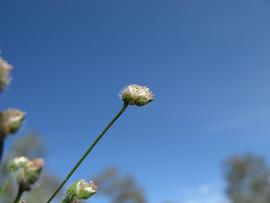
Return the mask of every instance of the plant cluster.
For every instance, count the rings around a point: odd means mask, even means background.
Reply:
[[[120,110],[97,137],[70,171],[65,178],[52,195],[48,198],[47,203],[51,202],[81,164],[108,130],[114,123],[125,111],[129,105],[133,105],[141,107],[153,101],[153,95],[150,89],[144,86],[132,84],[123,89],[120,94],[120,97],[123,102],[123,106]],[[20,157],[16,157],[9,162],[9,170],[11,175],[18,185],[18,189],[16,197],[14,197],[14,203],[24,203],[23,194],[30,191],[36,182],[37,182],[44,167],[44,160],[40,158],[31,159],[27,157],[22,156]],[[0,112],[0,158],[2,158],[4,147],[4,143],[8,136],[17,132],[21,127],[25,118],[25,112],[15,108],[11,108],[4,111]],[[65,195],[62,200],[62,203],[79,203],[80,201],[88,199],[97,192],[97,185],[92,181],[87,181],[82,179],[73,183],[67,190]],[[3,92],[11,81],[10,74],[12,67],[7,61],[0,57],[0,92]],[[0,192],[5,192],[5,183],[2,187]]]

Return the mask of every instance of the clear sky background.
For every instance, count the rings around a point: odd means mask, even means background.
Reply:
[[[20,136],[29,129],[35,129],[43,135],[43,139],[49,150],[46,167],[63,177],[97,134],[120,108],[122,104],[118,97],[120,89],[132,82],[149,86],[155,94],[156,100],[148,106],[142,108],[130,107],[79,169],[73,179],[90,177],[109,166],[119,167],[123,173],[133,175],[144,189],[150,203],[161,203],[167,200],[188,203],[222,203],[223,177],[223,160],[232,155],[252,152],[263,156],[269,160],[270,155],[270,56],[270,0],[157,0],[153,1],[141,0],[132,1],[128,0],[111,1],[99,0],[0,0],[0,47],[3,57],[14,65],[12,84],[1,98],[1,108],[10,107],[19,107],[26,111],[28,117]],[[109,201],[96,196],[93,202],[104,203]]]

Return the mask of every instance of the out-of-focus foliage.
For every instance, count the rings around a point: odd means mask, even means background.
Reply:
[[[228,197],[232,203],[270,203],[270,183],[269,178],[270,172],[265,162],[262,158],[252,155],[246,155],[244,156],[236,156],[229,159],[226,162],[225,172],[227,184],[226,192]]]
[[[16,140],[9,150],[6,154],[1,167],[1,177],[0,175],[1,185],[5,181],[8,176],[9,178],[8,164],[11,159],[18,156],[25,156],[30,158],[45,157],[45,149],[41,142],[40,137],[35,133],[33,133],[29,135]],[[60,184],[60,180],[55,176],[45,170],[44,170],[39,181],[38,182],[29,193],[25,193],[25,199],[27,203],[46,202],[48,196],[52,194],[54,189]],[[15,197],[17,190],[17,186],[11,177],[8,185],[7,190],[0,198],[0,203],[4,203],[11,202]],[[58,203],[60,201],[56,199]]]
[[[142,191],[138,186],[136,182],[133,177],[129,176],[121,176],[117,170],[113,168],[109,168],[96,176],[96,182],[98,186],[98,193],[108,197],[109,201],[113,203],[146,203],[144,195]],[[18,156],[25,156],[31,158],[46,157],[46,150],[39,136],[35,133],[31,133],[30,135],[24,136],[16,140],[7,152],[2,162],[0,180],[1,186],[9,175],[8,164],[11,159]],[[42,173],[42,174],[40,179],[30,192],[25,194],[24,196],[27,203],[39,203],[45,202],[48,198],[54,191],[61,182],[59,178],[45,170]],[[6,192],[0,196],[0,203],[4,203],[11,202],[15,198],[17,190],[17,186],[11,177]],[[63,193],[60,193],[54,202],[60,202],[60,199],[63,197]]]
[[[120,176],[119,172],[115,169],[114,168],[111,168],[107,169],[95,178],[95,182],[96,182],[99,188],[98,191],[110,198],[112,203],[146,203],[146,200],[142,191],[138,186],[135,181],[131,176]]]

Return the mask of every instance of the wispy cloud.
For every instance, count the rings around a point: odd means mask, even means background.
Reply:
[[[181,201],[181,203],[228,203],[228,201],[226,197],[224,195],[222,191],[222,187],[223,188],[220,184],[203,184],[191,189],[190,187],[189,191],[184,199],[184,200]]]
[[[260,108],[262,109],[258,109],[255,111],[246,112],[241,114],[240,113],[228,118],[226,118],[222,120],[213,122],[208,126],[208,130],[212,132],[217,132],[221,131],[230,130],[238,128],[247,127],[245,126],[255,125],[264,122],[265,120],[269,120],[270,116],[270,108]]]
[[[179,188],[172,193],[167,197],[167,201],[163,201],[162,203],[230,203],[224,194],[224,184],[221,180],[217,182],[211,182],[189,187]],[[152,202],[156,202],[158,201],[154,201]]]

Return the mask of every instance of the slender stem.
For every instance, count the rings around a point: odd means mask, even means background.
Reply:
[[[24,191],[22,187],[20,185],[18,189],[17,195],[13,203],[19,203],[19,199],[20,200],[22,196]]]
[[[0,197],[5,193],[8,187],[10,179],[10,176],[8,176],[1,187],[0,192]]]
[[[5,140],[4,136],[0,133],[0,164],[1,162],[3,157],[4,149],[4,140]]]
[[[47,202],[47,203],[51,202],[51,201],[57,194],[60,190],[65,184],[77,169],[84,160],[92,150],[98,142],[103,136],[106,132],[113,124],[124,112],[126,109],[128,105],[126,104],[124,104],[120,111],[116,115],[104,129],[97,137],[86,151],[76,164],[65,178],[58,188],[56,190],[52,195]]]

